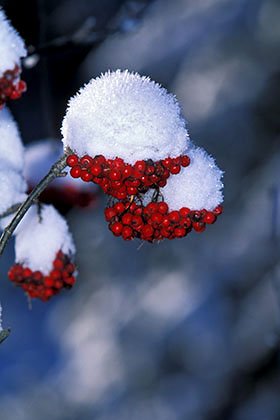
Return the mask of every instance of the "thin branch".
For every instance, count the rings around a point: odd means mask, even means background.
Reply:
[[[2,329],[0,332],[0,345],[10,334],[11,330],[8,328],[6,329]]]
[[[40,195],[46,188],[55,178],[59,177],[67,165],[66,162],[67,157],[70,152],[68,149],[63,156],[53,165],[48,173],[37,185],[32,191],[27,198],[25,202],[21,204],[16,213],[13,219],[10,223],[4,230],[0,238],[0,255],[2,254],[11,236],[22,219],[26,213],[33,203],[37,200]]]
[[[4,218],[13,214],[19,209],[22,204],[23,203],[17,203],[15,204],[9,208],[4,212],[0,215],[0,219],[3,218]]]

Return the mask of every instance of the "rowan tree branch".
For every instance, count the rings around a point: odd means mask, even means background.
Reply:
[[[25,202],[22,203],[16,212],[14,217],[7,227],[4,230],[0,238],[0,254],[1,256],[10,238],[18,225],[26,213],[33,203],[37,200],[40,195],[53,180],[62,175],[63,171],[67,165],[66,162],[67,156],[71,153],[70,149],[67,149],[64,154],[57,162],[53,164],[47,175],[38,183],[28,196]]]

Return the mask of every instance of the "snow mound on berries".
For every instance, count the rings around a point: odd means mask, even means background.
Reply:
[[[22,39],[13,27],[7,18],[3,10],[0,7],[0,75],[7,70],[12,70],[15,66],[15,65],[20,63],[20,58],[26,56],[26,51],[24,43]]]
[[[138,74],[118,70],[114,72],[108,72],[95,79],[93,79],[74,96],[69,102],[67,111],[62,126],[63,144],[68,146],[80,156],[87,154],[93,157],[100,154],[108,158],[122,157],[127,163],[133,164],[138,160],[152,159],[156,161],[170,156],[175,157],[180,155],[188,146],[189,139],[184,120],[181,115],[180,107],[175,97],[158,84],[146,77],[142,77]]]
[[[167,185],[160,190],[166,202],[171,210],[178,210],[183,207],[187,207],[193,210],[200,210],[204,209],[208,210],[212,210],[223,201],[223,194],[222,192],[223,184],[221,180],[223,173],[217,166],[214,159],[201,148],[193,148],[187,151],[190,158],[190,164],[187,168],[183,168],[179,174],[170,176]]]
[[[39,270],[45,275],[49,273],[52,268],[52,264],[56,256],[57,252],[61,250],[65,255],[71,255],[75,253],[75,248],[72,237],[69,231],[67,223],[63,217],[59,214],[53,206],[49,205],[43,205],[40,210],[36,206],[32,206],[18,227],[16,235],[15,248],[16,262],[28,267],[33,271]]]
[[[39,140],[26,146],[25,151],[25,160],[24,175],[30,185],[35,185],[43,178],[50,168],[63,154],[63,147],[60,141],[53,139],[46,139],[42,140]],[[75,179],[69,176],[65,177],[58,177],[53,181],[52,185],[62,188],[70,185],[80,190],[92,191],[96,188],[94,184],[89,184],[84,182],[80,179]]]
[[[24,161],[24,149],[16,122],[14,120],[10,112],[7,108],[0,111],[0,159],[8,166],[12,169],[19,171],[23,171]]]
[[[15,204],[22,202],[26,198],[25,192],[27,187],[26,183],[20,174],[9,168],[5,167],[0,160],[0,189],[1,193],[0,208],[0,214],[4,213],[8,209]]]

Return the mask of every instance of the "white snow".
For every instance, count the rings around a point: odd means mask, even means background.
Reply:
[[[22,171],[24,164],[24,148],[21,139],[19,131],[16,123],[7,107],[6,107],[0,111],[0,159],[8,166],[12,169],[18,171]]]
[[[15,66],[15,65],[20,63],[20,58],[26,56],[26,51],[24,43],[22,39],[13,27],[7,18],[2,8],[0,8],[0,63],[0,76],[7,70],[12,70]]]
[[[142,77],[138,74],[118,70],[114,72],[108,72],[95,79],[93,79],[78,92],[69,102],[67,111],[62,126],[63,144],[68,146],[80,156],[86,154],[93,156],[101,154],[109,158],[121,157],[127,162],[132,164],[141,159],[149,159],[158,160],[169,156],[174,157],[179,156],[188,147],[189,139],[184,119],[181,115],[181,110],[176,98],[158,84],[146,77]]]
[[[20,174],[13,170],[5,166],[5,162],[0,161],[0,190],[1,194],[0,207],[0,215],[3,213],[13,205],[21,202],[26,198],[25,192],[27,187],[26,183]]]
[[[25,162],[24,175],[29,185],[35,185],[44,177],[51,167],[64,153],[61,141],[53,139],[46,139],[42,140],[39,140],[26,146],[25,151]],[[70,185],[74,187],[78,190],[89,191],[93,191],[98,188],[92,183],[86,183],[79,179],[75,179],[70,176],[59,177],[54,180],[51,185],[62,189],[66,186]]]
[[[51,271],[53,262],[58,251],[61,250],[67,255],[75,253],[75,249],[72,237],[69,231],[67,223],[64,218],[60,215],[54,207],[50,205],[43,205],[39,214],[37,206],[32,206],[18,227],[16,234],[15,246],[16,262],[24,265],[32,270],[39,270],[46,275]]]
[[[217,166],[214,159],[201,148],[191,148],[186,152],[192,161],[189,166],[185,168],[182,168],[180,173],[176,175],[172,175],[168,180],[167,185],[163,188],[161,190],[165,200],[171,210],[178,210],[183,207],[187,207],[193,210],[199,210],[203,209],[212,210],[223,201],[223,184],[221,180],[223,173]]]

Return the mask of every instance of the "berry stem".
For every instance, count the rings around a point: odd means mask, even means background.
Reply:
[[[0,254],[1,256],[10,238],[18,225],[26,213],[33,203],[37,200],[40,195],[53,180],[61,175],[67,165],[66,161],[68,155],[72,153],[70,149],[66,149],[64,155],[56,162],[52,166],[47,174],[35,187],[28,196],[26,200],[20,206],[17,210],[14,217],[7,227],[4,230],[0,238]]]

